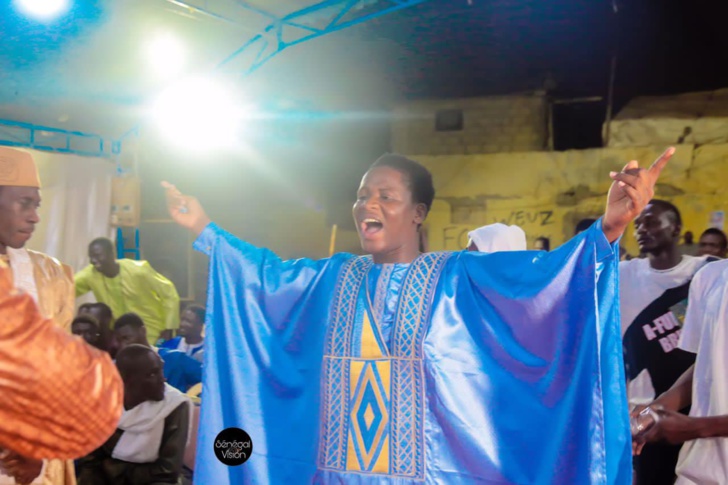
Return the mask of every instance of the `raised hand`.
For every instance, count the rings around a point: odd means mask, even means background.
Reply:
[[[170,215],[175,222],[184,227],[192,231],[196,234],[200,234],[211,221],[197,199],[193,197],[183,195],[173,184],[163,181],[161,185],[166,191],[167,204]]]
[[[621,172],[611,172],[610,176],[614,181],[609,191],[606,211],[603,221],[603,230],[609,241],[613,242],[621,236],[629,223],[637,217],[654,196],[654,188],[661,172],[675,152],[675,148],[669,148],[647,169],[640,168],[637,161],[630,161]]]

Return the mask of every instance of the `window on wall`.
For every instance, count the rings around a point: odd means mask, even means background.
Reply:
[[[441,110],[436,112],[435,119],[435,130],[439,132],[455,131],[459,131],[463,130],[464,118],[462,109],[449,109],[447,110]]]
[[[584,100],[566,100],[554,102],[552,106],[552,140],[554,150],[561,151],[565,150],[597,148],[602,147],[602,127],[605,120],[606,110],[606,103],[598,98],[594,99],[588,98]]]

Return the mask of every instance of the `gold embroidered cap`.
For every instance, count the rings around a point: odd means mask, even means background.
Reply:
[[[37,169],[31,154],[23,151],[7,147],[0,146],[0,186],[13,186],[32,187],[41,188],[40,181]]]

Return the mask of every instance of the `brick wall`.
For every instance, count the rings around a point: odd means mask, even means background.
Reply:
[[[544,150],[547,144],[546,101],[543,92],[527,95],[515,95],[491,97],[442,100],[428,100],[411,102],[398,106],[394,111],[394,120],[392,124],[392,148],[395,152],[411,155],[440,155],[475,154],[532,151]],[[444,110],[462,110],[463,118],[462,130],[452,131],[436,131],[436,114]]]

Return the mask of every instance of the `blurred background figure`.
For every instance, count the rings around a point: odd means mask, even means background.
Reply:
[[[540,237],[535,240],[534,244],[534,248],[535,250],[546,251],[550,251],[550,239],[546,237]]]
[[[725,233],[719,229],[715,228],[710,228],[702,233],[698,243],[698,256],[711,256],[723,259],[726,258],[726,254],[728,253],[728,240]]]
[[[139,315],[132,313],[128,313],[119,317],[114,324],[114,333],[119,346],[119,352],[129,345],[143,345],[154,350],[164,362],[164,375],[168,383],[182,392],[186,392],[193,386],[202,381],[202,368],[200,362],[180,351],[163,348],[158,349],[150,345],[147,338],[145,324]]]
[[[205,320],[205,308],[199,305],[189,305],[182,313],[179,328],[178,336],[171,339],[161,344],[160,349],[176,350],[184,353],[188,356],[197,360],[202,363],[204,355],[204,339],[203,335]]]
[[[73,319],[71,328],[74,335],[79,336],[88,344],[100,350],[105,351],[102,340],[98,321],[90,315],[82,315]]]
[[[179,483],[189,433],[191,402],[185,395],[165,383],[160,357],[149,346],[133,344],[119,350],[116,363],[124,383],[124,410],[115,433],[99,448],[79,461],[78,485],[155,485]]]
[[[692,231],[686,231],[683,235],[683,242],[679,246],[679,250],[681,254],[686,255],[693,256],[697,255],[698,248],[694,241],[694,236]]]

